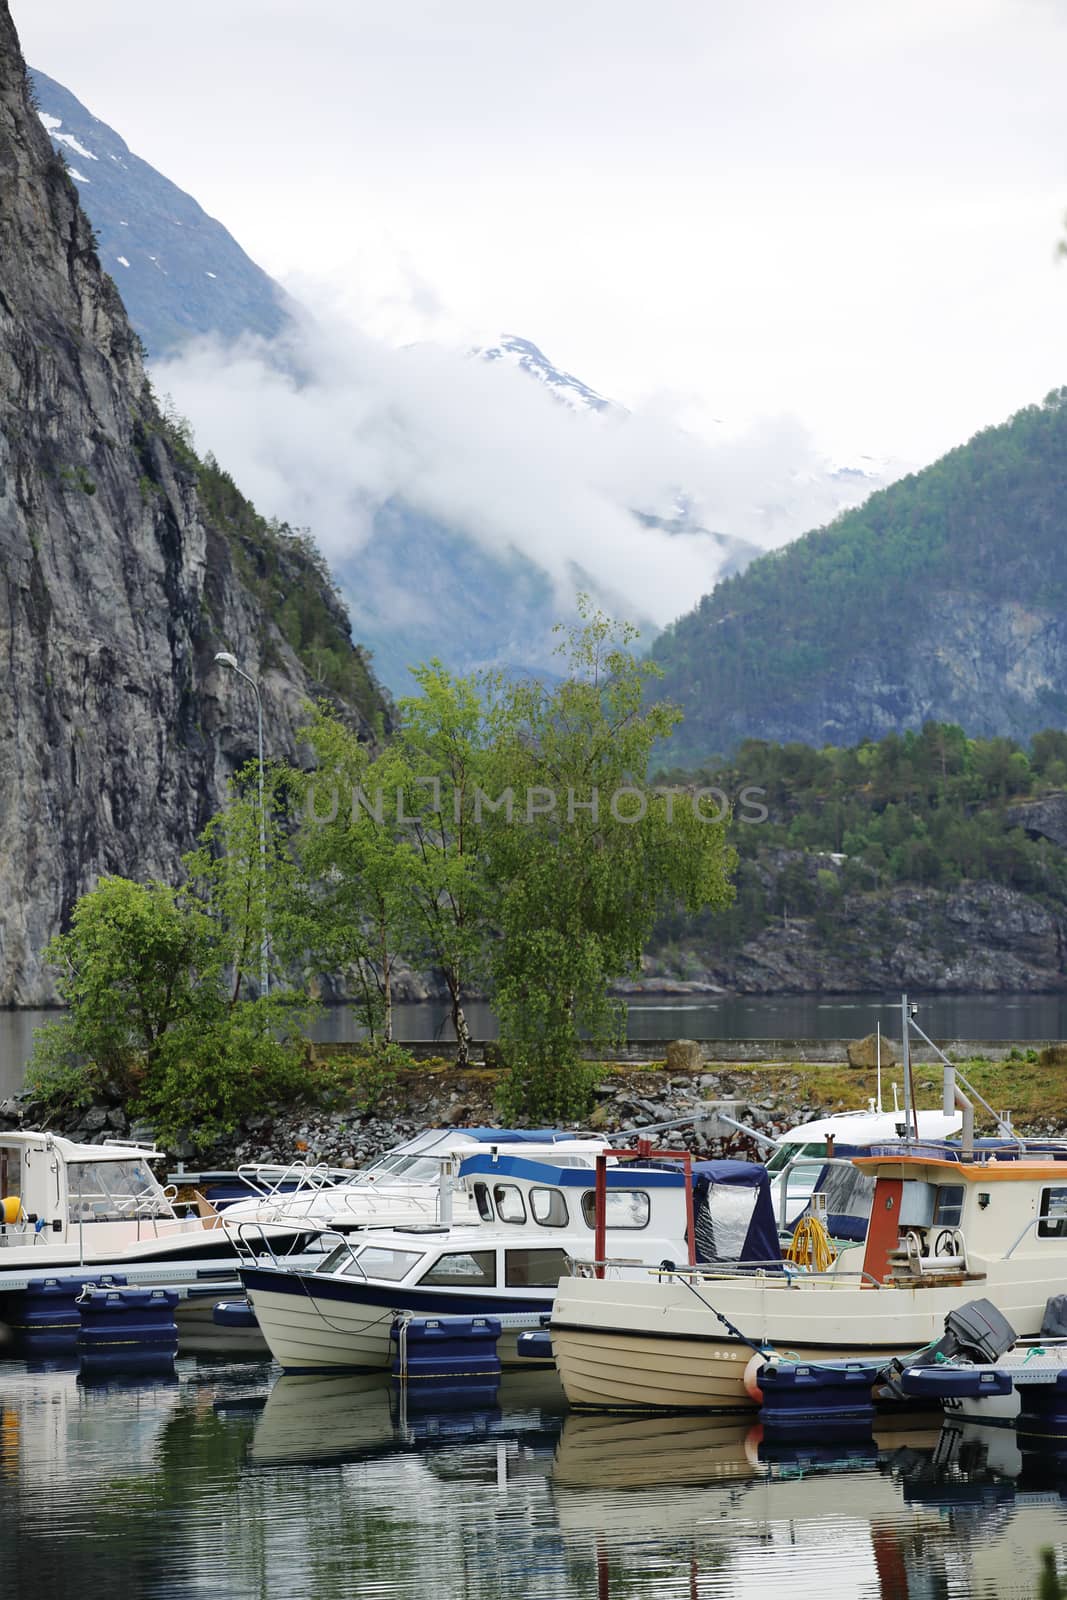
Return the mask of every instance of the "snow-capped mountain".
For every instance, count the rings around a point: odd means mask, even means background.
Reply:
[[[488,362],[498,362],[501,366],[517,368],[543,386],[556,400],[577,412],[601,413],[621,408],[592,389],[572,374],[562,371],[551,363],[535,343],[517,336],[506,334],[493,346],[476,348],[472,353]]]
[[[102,265],[117,283],[133,324],[153,357],[168,355],[196,334],[214,334],[233,340],[246,331],[274,338],[287,322],[284,291],[244,253],[232,236],[191,197],[134,154],[116,132],[95,116],[68,90],[40,71],[31,71],[31,83],[40,118],[79,189],[82,202],[97,235]]]
[[[372,649],[381,681],[404,692],[410,664],[436,656],[458,672],[489,666],[549,673],[558,668],[552,625],[572,613],[579,591],[640,625],[646,638],[755,556],[854,505],[885,481],[876,471],[818,461],[800,430],[768,429],[711,446],[612,401],[554,362],[532,341],[510,334],[464,352],[395,350],[367,341],[343,355],[351,330],[318,327],[195,201],[130,151],[124,140],[50,77],[32,74],[41,120],[67,165],[98,236],[100,253],[152,358],[160,385],[189,416],[202,451],[212,450],[268,514],[308,525],[329,558],[350,607],[357,637]],[[189,351],[194,336],[215,335],[228,346],[250,332],[268,341],[258,352]]]

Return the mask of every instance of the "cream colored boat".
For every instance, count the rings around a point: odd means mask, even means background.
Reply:
[[[1050,1153],[997,1159],[958,1161],[920,1153],[859,1158],[855,1164],[876,1179],[871,1218],[864,1250],[842,1253],[829,1272],[777,1271],[650,1271],[640,1280],[588,1275],[561,1280],[552,1316],[553,1352],[570,1404],[615,1410],[750,1409],[756,1402],[745,1389],[745,1370],[759,1349],[806,1361],[851,1357],[886,1358],[914,1353],[943,1335],[945,1314],[978,1297],[991,1300],[1024,1339],[1038,1336],[1047,1299],[1067,1287],[1067,1164]]]

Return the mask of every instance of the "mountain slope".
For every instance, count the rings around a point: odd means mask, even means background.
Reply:
[[[191,198],[130,152],[125,142],[60,85],[37,72],[39,110],[99,236],[101,255],[160,371],[160,387],[173,393],[205,440],[263,500],[266,510],[310,522],[333,562],[360,638],[372,649],[380,676],[399,692],[409,688],[408,665],[435,655],[460,672],[489,666],[551,674],[555,664],[553,624],[573,613],[577,591],[589,592],[606,611],[632,618],[650,638],[664,619],[764,549],[865,496],[886,479],[879,467],[832,468],[787,428],[710,450],[665,424],[632,415],[553,362],[531,341],[512,335],[453,359],[444,352],[407,377],[412,352],[375,349],[369,363],[345,359],[343,328],[306,338],[306,324],[288,319],[283,293]],[[218,352],[180,359],[184,339],[214,333],[227,342],[249,332],[266,336],[255,379],[247,389],[226,387],[230,365]],[[469,377],[475,364],[490,369],[489,394]],[[336,447],[316,459],[315,446],[336,434]],[[270,435],[272,411],[285,414],[279,437]],[[441,432],[441,418],[450,414],[460,426]],[[361,427],[344,432],[347,417],[361,418]]]
[[[283,291],[245,253],[222,225],[208,216],[196,201],[129,150],[124,141],[61,85],[38,70],[30,78],[41,119],[57,152],[64,158],[97,234],[101,263],[117,282],[131,319],[152,357],[163,357],[194,335],[212,334],[232,340],[247,332],[273,339],[287,322]]]
[[[744,738],[841,745],[933,720],[958,723],[975,735],[1003,734],[1025,740],[1038,730],[1067,722],[1067,390],[1061,390],[881,493],[829,525],[760,560],[719,586],[658,639],[653,652],[665,672],[664,691],[686,711],[679,758],[695,762],[731,750]]]
[[[255,752],[255,705],[240,682],[213,664],[216,649],[230,649],[262,686],[266,748],[272,756],[294,756],[303,702],[326,687],[367,739],[388,720],[387,708],[350,636],[348,620],[303,541],[263,522],[222,473],[199,464],[180,431],[161,418],[144,375],[140,347],[114,285],[103,272],[75,184],[56,155],[34,109],[7,0],[0,0],[0,659],[0,1004],[41,1004],[53,995],[40,952],[101,872],[174,878],[180,857],[220,801],[228,775]]]

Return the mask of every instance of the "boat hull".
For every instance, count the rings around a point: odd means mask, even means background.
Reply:
[[[973,1278],[951,1286],[876,1289],[822,1279],[788,1285],[783,1279],[699,1279],[692,1286],[678,1277],[652,1277],[642,1282],[574,1278],[561,1281],[551,1323],[553,1353],[569,1403],[574,1407],[626,1411],[709,1409],[752,1410],[758,1403],[745,1389],[744,1372],[756,1350],[764,1346],[789,1359],[813,1362],[854,1358],[878,1361],[910,1356],[942,1336],[947,1313],[973,1299],[990,1296],[1023,1338],[1037,1336],[1051,1283],[1024,1270],[996,1286]]]
[[[521,1313],[548,1313],[552,1303],[551,1296],[496,1298],[443,1291],[403,1289],[370,1283],[355,1284],[325,1275],[291,1270],[246,1269],[240,1274],[260,1327],[273,1356],[287,1373],[378,1369],[390,1366],[395,1351],[390,1337],[395,1317],[400,1313],[422,1316],[486,1316]],[[497,1349],[502,1365],[519,1364],[516,1329],[502,1332]]]

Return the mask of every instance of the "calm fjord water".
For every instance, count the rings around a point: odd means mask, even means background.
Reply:
[[[856,1038],[873,1031],[878,1020],[890,1035],[899,1038],[899,1005],[883,995],[807,996],[756,997],[639,997],[629,1001],[628,1035],[637,1040],[688,1038]],[[919,1024],[934,1038],[1039,1040],[1067,1038],[1067,995],[978,995],[920,998]],[[20,1088],[36,1028],[55,1019],[60,1013],[42,1011],[0,1012],[0,1099]],[[437,1002],[396,1007],[397,1037],[402,1040],[449,1039],[448,1008]],[[360,1035],[351,1010],[341,1007],[322,1011],[313,1030],[320,1040],[350,1040]],[[497,1026],[488,1006],[474,1002],[466,1011],[475,1038],[494,1038]]]
[[[499,1392],[464,1410],[406,1407],[385,1375],[281,1378],[273,1366],[202,1364],[183,1358],[173,1384],[86,1386],[73,1371],[31,1371],[19,1362],[0,1362],[0,1565],[4,1594],[38,1600],[102,1596],[162,1600],[225,1596],[229,1600],[751,1600],[788,1593],[790,1600],[1021,1600],[1036,1593],[1038,1548],[1067,1549],[1067,1479],[1019,1458],[1012,1433],[942,1433],[934,1417],[899,1419],[865,1443],[774,1451],[747,1419],[687,1416],[651,1419],[567,1414],[553,1373],[507,1374]]]

